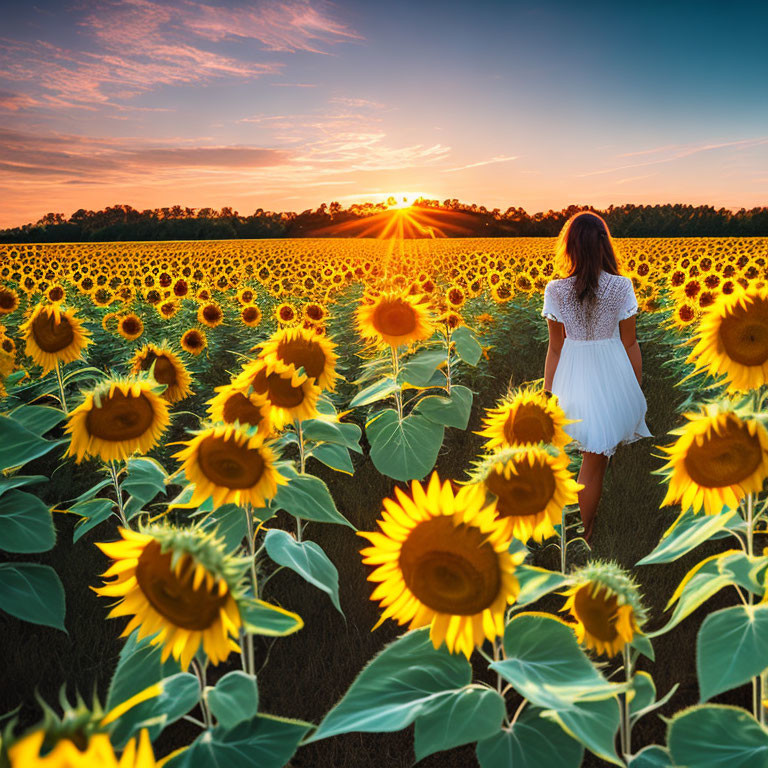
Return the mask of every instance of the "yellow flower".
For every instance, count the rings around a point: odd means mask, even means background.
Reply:
[[[64,737],[57,741],[53,748],[40,755],[46,735],[43,730],[36,730],[19,740],[7,750],[11,768],[154,768],[156,764],[147,729],[142,729],[137,743],[134,737],[126,745],[119,760],[106,733],[95,733],[89,737],[86,745]]]
[[[523,448],[506,449],[483,458],[472,476],[472,481],[481,483],[487,492],[495,496],[498,517],[508,526],[507,535],[524,542],[531,538],[538,542],[555,534],[554,525],[562,522],[562,511],[565,506],[578,502],[578,491],[585,487],[576,482],[568,469],[569,459],[562,451],[554,456],[545,448],[540,445]]]
[[[192,393],[191,385],[191,377],[180,358],[170,349],[164,345],[158,346],[150,343],[144,346],[136,352],[131,360],[131,374],[138,374],[152,370],[153,377],[158,384],[166,386],[161,396],[171,404],[181,401]]]
[[[543,442],[561,450],[572,438],[564,431],[563,426],[575,422],[566,418],[556,399],[543,393],[524,388],[513,394],[506,395],[494,409],[489,409],[483,423],[486,429],[474,433],[489,438],[485,449],[490,450],[497,448],[518,447]]]
[[[306,374],[322,389],[334,390],[337,377],[335,366],[338,356],[334,351],[336,345],[328,339],[318,335],[312,331],[297,326],[278,330],[266,341],[261,343],[260,357],[264,359],[275,358],[287,365],[293,365],[296,369],[303,367]],[[292,386],[298,386],[297,378],[293,377]]]
[[[199,355],[207,345],[207,337],[203,331],[194,328],[188,330],[182,335],[180,343],[182,348],[187,352],[195,356]]]
[[[642,633],[640,628],[647,616],[641,602],[637,585],[618,565],[596,560],[571,575],[572,586],[561,594],[567,597],[566,603],[560,610],[569,612],[576,622],[574,627],[578,641],[600,654],[604,653],[613,656],[621,652],[625,644],[631,642],[636,635]]]
[[[0,290],[0,315],[4,315],[9,314],[17,309],[19,305],[19,299],[17,291],[3,286]]]
[[[268,397],[264,394],[253,392],[247,395],[242,388],[237,387],[230,384],[216,388],[217,395],[208,401],[209,407],[208,411],[213,422],[222,422],[226,424],[238,423],[243,426],[258,427],[258,434],[263,437],[269,436],[272,432],[272,426],[270,418],[271,407]]]
[[[289,482],[274,466],[277,457],[272,448],[274,441],[264,441],[262,437],[236,425],[217,425],[195,433],[195,437],[184,443],[186,447],[173,456],[183,461],[183,469],[187,480],[196,486],[190,504],[199,505],[211,496],[216,507],[229,503],[240,505],[249,504],[261,508],[276,494],[278,485]]]
[[[361,550],[364,564],[377,566],[367,579],[379,583],[370,597],[385,608],[376,627],[390,617],[402,625],[409,622],[409,629],[430,625],[430,637],[436,649],[444,642],[450,652],[462,652],[469,658],[474,647],[503,634],[505,608],[519,595],[519,584],[513,572],[524,558],[524,553],[510,554],[506,525],[495,518],[495,503],[485,505],[485,493],[478,493],[478,486],[464,486],[455,496],[450,481],[440,482],[437,472],[433,472],[425,490],[421,483],[412,480],[410,496],[395,486],[396,499],[384,498],[380,532],[357,532],[373,545]]]
[[[26,344],[25,352],[37,364],[43,367],[43,376],[55,368],[58,362],[69,363],[80,358],[83,350],[89,343],[89,332],[82,327],[81,323],[72,310],[64,310],[57,304],[50,305],[39,304],[33,311],[27,321],[20,326],[19,330],[23,334]]]
[[[106,462],[128,459],[133,453],[145,454],[157,444],[170,422],[167,402],[155,393],[149,381],[136,379],[115,379],[104,382],[86,395],[84,402],[69,414],[66,431],[72,437],[66,456],[75,456],[78,464],[86,455],[97,456]]]
[[[388,346],[396,347],[429,338],[434,333],[434,326],[427,304],[421,301],[421,297],[403,292],[390,291],[382,293],[375,298],[372,303],[363,303],[358,307],[356,315],[358,331],[363,339],[371,339],[379,346]]]
[[[134,340],[140,337],[144,330],[144,324],[140,317],[133,313],[130,313],[118,319],[117,331],[120,335],[127,340]]]
[[[756,389],[768,383],[768,288],[751,288],[744,290],[740,286],[731,295],[721,294],[713,305],[704,312],[694,339],[695,346],[685,362],[694,362],[696,370],[706,369],[714,377],[724,374],[730,392]]]
[[[222,541],[193,528],[176,529],[166,526],[152,525],[139,532],[120,527],[121,541],[96,544],[114,563],[103,573],[104,578],[116,577],[101,587],[91,588],[99,595],[120,599],[109,612],[109,617],[133,616],[121,634],[124,638],[138,628],[138,639],[153,635],[149,644],[162,646],[162,662],[172,655],[185,671],[200,646],[214,665],[226,659],[232,651],[241,650],[232,638],[237,636],[242,623],[237,600],[243,568],[241,560],[226,556]]]
[[[199,307],[197,315],[198,322],[199,322],[211,328],[215,327],[222,323],[223,319],[223,312],[220,306],[215,302],[209,302]]]
[[[668,475],[669,488],[661,506],[680,502],[683,512],[692,506],[694,512],[699,512],[703,507],[706,514],[718,514],[725,505],[735,509],[747,494],[760,492],[768,472],[768,432],[758,420],[749,417],[748,411],[722,402],[708,404],[699,412],[690,412],[683,414],[689,422],[669,434],[680,435],[674,444],[667,447],[658,446],[669,455],[669,461],[657,472]]]

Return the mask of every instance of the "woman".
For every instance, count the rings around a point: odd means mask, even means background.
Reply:
[[[580,212],[571,217],[562,228],[556,247],[556,258],[566,271],[569,277],[550,281],[545,288],[542,316],[548,320],[549,342],[545,365],[544,388],[557,396],[566,417],[579,421],[565,426],[583,455],[578,481],[586,487],[578,493],[585,540],[590,541],[607,465],[617,446],[651,436],[645,422],[647,404],[642,391],[642,358],[636,337],[635,318],[638,308],[631,279],[620,275],[608,227],[599,214]]]

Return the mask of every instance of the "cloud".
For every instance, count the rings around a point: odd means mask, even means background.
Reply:
[[[256,55],[243,60],[221,50],[220,43],[247,39],[261,44],[262,53],[306,51],[326,55],[325,47],[363,39],[358,33],[331,17],[328,3],[305,0],[265,0],[255,5],[233,7],[215,6],[193,0],[175,3],[146,0],[102,0],[89,6],[85,16],[77,22],[87,39],[77,51],[41,39],[31,41],[0,38],[0,80],[26,91],[9,102],[9,109],[38,106],[92,110],[106,106],[126,110],[125,101],[161,86],[200,84],[219,78],[251,79],[281,74],[285,63]],[[314,87],[310,84],[276,84],[281,86]],[[8,100],[0,99],[0,107]]]
[[[443,173],[456,172],[471,168],[493,164],[506,162],[518,159],[518,156],[497,156],[489,159],[453,168],[443,169]]]
[[[580,178],[585,177],[606,174],[628,169],[669,162],[687,157],[703,152],[730,147],[741,149],[768,144],[768,137],[760,137],[753,139],[745,139],[726,142],[691,145],[674,145],[652,149],[630,154],[654,153],[674,149],[673,155],[643,162],[619,166],[575,175]]]
[[[652,177],[658,175],[655,173],[649,173],[651,174],[646,174],[635,176],[633,176],[617,180],[615,183],[616,185],[627,183]]]

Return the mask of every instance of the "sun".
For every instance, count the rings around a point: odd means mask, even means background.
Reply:
[[[386,201],[387,208],[391,210],[400,210],[412,207],[413,202],[419,197],[411,193],[395,193],[389,196]]]

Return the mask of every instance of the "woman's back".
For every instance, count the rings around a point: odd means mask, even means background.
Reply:
[[[618,322],[636,313],[638,308],[632,283],[629,278],[604,271],[600,273],[595,301],[579,302],[574,289],[575,276],[550,281],[545,289],[542,315],[565,325],[566,337],[574,341],[596,340],[620,337]]]

